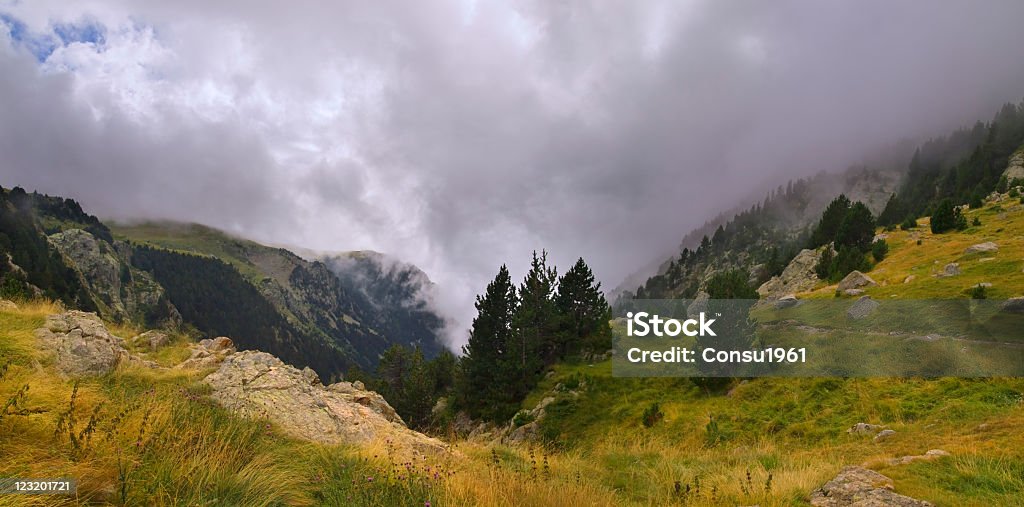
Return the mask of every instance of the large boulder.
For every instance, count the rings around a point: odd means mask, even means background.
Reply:
[[[821,252],[817,250],[804,249],[789,263],[780,275],[771,278],[757,289],[758,294],[765,299],[774,300],[785,295],[809,291],[817,285],[819,281],[814,269],[821,257]]]
[[[355,385],[345,382],[325,387],[313,376],[283,362],[270,354],[256,351],[245,351],[228,356],[222,363],[218,370],[206,377],[206,381],[212,388],[211,398],[232,412],[249,417],[266,418],[294,437],[327,444],[359,444],[388,441],[398,452],[430,453],[444,451],[444,444],[439,441],[408,429],[390,406],[376,393],[359,389]]]
[[[35,335],[44,348],[54,353],[54,364],[57,370],[64,375],[73,376],[102,375],[112,371],[123,361],[129,359],[129,354],[125,347],[124,340],[110,333],[96,314],[78,311],[69,312],[47,316],[44,327],[36,330]]]
[[[1001,312],[1014,314],[1024,314],[1024,297],[1016,297],[1005,300],[1001,305],[1000,310]]]
[[[813,492],[810,498],[810,505],[817,507],[931,507],[931,503],[895,493],[893,489],[893,480],[881,474],[859,466],[847,466],[840,471],[837,476]]]
[[[989,253],[998,251],[998,245],[993,242],[986,242],[969,246],[964,252],[965,254],[984,253]]]
[[[867,287],[876,286],[877,284],[871,277],[859,271],[854,270],[841,280],[838,285],[837,290],[843,292],[853,289],[860,289]]]

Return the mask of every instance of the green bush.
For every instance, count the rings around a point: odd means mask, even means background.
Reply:
[[[947,198],[940,202],[936,207],[931,219],[931,233],[938,234],[953,230],[964,230],[967,226],[966,218],[962,214],[960,208],[954,204],[952,200]]]
[[[978,284],[971,288],[970,295],[971,299],[976,299],[980,300],[987,299],[987,291],[985,286]]]
[[[918,225],[915,217],[911,215],[908,215],[905,220],[901,224],[900,229],[907,230],[917,227]]]
[[[889,250],[887,242],[884,239],[880,239],[874,242],[873,241],[871,252],[875,262],[881,262],[886,256]]]
[[[664,413],[661,412],[659,403],[655,402],[645,409],[642,416],[642,422],[643,426],[649,428],[654,426],[658,422],[664,418]]]
[[[972,222],[972,226],[980,226],[982,225],[980,220],[978,217],[974,217],[973,221]]]
[[[512,421],[515,427],[519,427],[530,423],[534,421],[535,419],[534,415],[527,411],[523,410],[517,412]]]

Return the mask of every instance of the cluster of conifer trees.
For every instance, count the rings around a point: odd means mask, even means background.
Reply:
[[[468,343],[464,347],[455,386],[456,405],[473,417],[505,422],[516,413],[521,402],[535,385],[548,366],[559,360],[586,352],[603,352],[611,347],[610,308],[592,272],[582,258],[567,272],[559,278],[556,268],[548,266],[546,252],[534,253],[530,269],[518,289],[513,283],[507,267],[503,265],[496,276],[476,302],[477,316],[473,321]]]

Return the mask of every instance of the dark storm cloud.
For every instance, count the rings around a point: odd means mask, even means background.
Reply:
[[[78,197],[88,209],[113,217],[163,217],[204,222],[267,241],[324,250],[376,249],[416,263],[441,285],[443,307],[467,324],[474,296],[504,261],[520,274],[532,249],[547,248],[561,267],[584,255],[607,285],[613,285],[656,253],[670,251],[687,230],[767,184],[825,169],[840,169],[903,137],[933,135],[992,114],[1002,102],[1024,98],[1023,30],[1024,5],[1019,2],[485,2],[363,2],[337,3],[205,2],[143,3],[111,1],[77,5],[0,4],[1,19],[21,22],[18,34],[0,26],[0,182]],[[25,41],[57,41],[53,51],[41,59]]]

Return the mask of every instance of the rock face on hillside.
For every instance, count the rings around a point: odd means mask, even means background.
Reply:
[[[347,381],[324,387],[312,370],[299,370],[264,352],[246,351],[227,356],[218,370],[205,379],[213,388],[212,398],[230,411],[249,417],[266,417],[286,432],[298,438],[329,444],[359,444],[389,440],[398,448],[424,453],[444,451],[444,444],[439,441],[408,429],[390,406],[376,393],[360,389]]]
[[[128,259],[129,253],[127,248],[119,251],[116,246],[96,238],[90,233],[80,229],[70,229],[47,237],[49,241],[68,259],[102,315],[106,318],[118,321],[126,320],[138,322],[180,324],[181,318],[176,309],[166,298],[164,289],[146,272],[132,268]]]
[[[1024,180],[1024,149],[1020,149],[1010,157],[1007,168],[1003,174],[1009,182],[1015,179],[1020,179]]]
[[[814,288],[819,280],[814,270],[822,254],[816,250],[803,249],[786,267],[781,275],[773,277],[757,289],[758,294],[763,298],[771,300],[777,299],[785,295],[808,291]]]
[[[100,319],[96,314],[77,311],[70,311],[65,313],[48,316],[44,327],[35,331],[36,337],[46,349],[53,351],[55,358],[54,364],[58,371],[65,375],[75,376],[101,375],[113,371],[119,363],[129,358],[123,339],[110,334]]]
[[[893,481],[886,476],[859,466],[847,466],[841,470],[837,476],[812,493],[810,500],[811,505],[817,507],[847,507],[851,506],[866,507],[931,507],[931,503],[898,494],[893,491]]]
[[[982,253],[989,253],[998,251],[998,245],[993,242],[983,242],[985,243],[976,244],[969,247],[964,251],[965,254]]]

